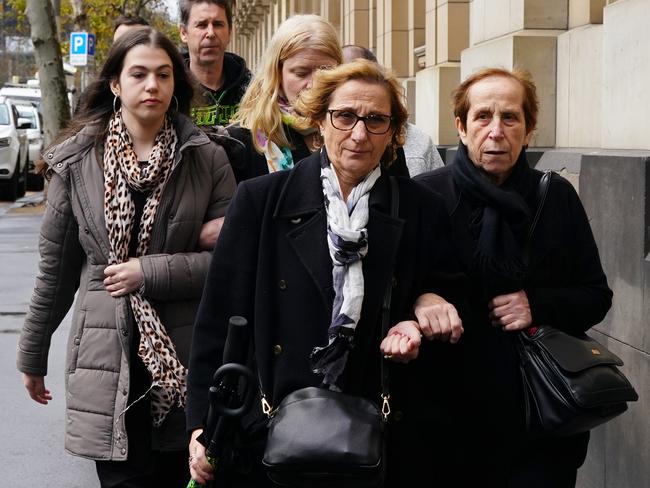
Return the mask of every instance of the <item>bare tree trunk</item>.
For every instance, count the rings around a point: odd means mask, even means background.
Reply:
[[[133,2],[129,2],[129,0],[124,0],[122,4],[122,13],[132,16],[142,16],[143,11],[147,5],[154,0],[133,0]]]
[[[46,146],[53,141],[60,130],[65,126],[70,116],[68,99],[66,93],[66,86],[60,47],[56,34],[53,10],[49,0],[27,0],[26,12],[31,28],[31,37],[34,45],[36,62],[38,68],[41,93],[41,99],[44,127],[44,141]]]
[[[89,31],[88,24],[88,19],[84,9],[83,0],[71,0],[71,4],[73,12],[74,19],[73,19],[75,31]]]
[[[57,34],[58,32],[57,38],[60,43],[64,41],[62,34],[62,22],[61,18],[60,9],[61,0],[51,0],[51,2],[54,14],[56,29]]]

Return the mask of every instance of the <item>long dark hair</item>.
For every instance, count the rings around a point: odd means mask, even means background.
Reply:
[[[106,60],[98,77],[88,88],[84,93],[80,110],[52,145],[55,145],[75,134],[87,125],[96,124],[98,128],[97,136],[100,141],[105,137],[109,121],[114,111],[114,96],[110,87],[111,81],[118,79],[122,71],[125,57],[130,50],[139,45],[144,45],[162,49],[167,53],[172,63],[174,80],[174,95],[178,103],[178,107],[173,100],[168,110],[170,115],[176,111],[188,115],[193,92],[192,85],[181,55],[175,45],[163,34],[149,27],[143,27],[126,32],[115,41],[108,54]]]

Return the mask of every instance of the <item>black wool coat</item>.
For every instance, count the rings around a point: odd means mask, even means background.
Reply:
[[[480,281],[469,276],[472,285],[470,296],[471,314],[464,317],[465,333],[459,345],[463,357],[462,384],[457,421],[466,431],[458,437],[460,449],[466,453],[463,463],[468,473],[476,472],[480,463],[493,464],[492,468],[482,469],[484,486],[507,486],[498,482],[489,483],[488,469],[493,469],[507,475],[510,466],[520,455],[535,457],[535,449],[542,449],[553,454],[555,460],[577,468],[583,462],[586,454],[588,434],[539,443],[525,441],[525,415],[519,363],[515,347],[516,334],[492,327],[488,314],[488,306],[477,285]],[[545,204],[530,244],[529,261],[524,288],[530,304],[533,325],[546,324],[571,333],[583,332],[601,321],[611,306],[612,294],[603,271],[595,241],[585,211],[575,190],[567,180],[556,174],[552,179]],[[417,182],[441,195],[451,217],[455,243],[463,268],[468,271],[476,245],[470,231],[470,217],[475,209],[474,205],[453,180],[451,164],[443,168],[414,178]],[[531,169],[523,187],[512,189],[523,196],[533,216],[537,207],[538,188],[542,173]]]
[[[320,153],[315,153],[288,171],[283,171],[241,182],[230,208],[214,253],[195,327],[189,368],[187,417],[189,429],[200,427],[207,407],[207,393],[213,371],[221,364],[228,318],[233,315],[245,316],[254,330],[254,362],[249,363],[259,374],[264,393],[274,407],[289,393],[303,387],[320,385],[320,378],[311,372],[308,358],[314,346],[326,344],[333,303],[332,266],[326,240],[326,215],[320,179]],[[433,291],[445,296],[458,295],[458,282],[452,274],[456,269],[451,245],[449,221],[442,202],[435,195],[406,178],[399,178],[399,218],[390,217],[390,181],[384,172],[371,191],[368,228],[368,253],[363,260],[364,296],[361,318],[355,333],[356,346],[350,354],[342,390],[378,401],[380,393],[380,360],[381,304],[386,284],[394,271],[391,325],[411,317],[414,300],[424,291]],[[391,467],[408,471],[415,487],[429,471],[432,452],[417,446],[423,431],[431,431],[437,422],[445,424],[449,417],[435,411],[444,412],[448,379],[445,369],[453,359],[453,345],[423,341],[418,359],[406,365],[391,364],[390,377],[393,435],[391,441],[396,453]],[[257,401],[253,410],[242,422],[248,433],[263,429],[266,422]]]

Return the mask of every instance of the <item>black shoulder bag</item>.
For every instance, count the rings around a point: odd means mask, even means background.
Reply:
[[[274,412],[265,400],[262,393],[264,409],[270,418],[266,449],[263,458],[263,463],[271,480],[280,485],[298,487],[328,487],[345,488],[378,487],[382,485],[386,462],[384,444],[384,426],[390,412],[388,384],[388,366],[381,358],[382,407],[368,399],[317,387],[302,388],[286,396]],[[392,280],[388,280],[382,305],[382,337],[388,333],[392,285]],[[391,176],[391,215],[397,218],[399,197],[397,181]]]
[[[622,360],[586,334],[571,335],[545,324],[520,331],[518,338],[518,346],[526,407],[527,430],[531,436],[565,436],[587,431],[614,418],[627,410],[627,401],[637,401],[638,396],[634,388],[617,367],[623,365]],[[542,211],[552,176],[552,172],[546,172],[540,182],[538,207],[529,233],[527,248]],[[527,259],[528,250],[524,253]]]

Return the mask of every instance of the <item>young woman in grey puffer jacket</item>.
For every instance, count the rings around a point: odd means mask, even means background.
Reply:
[[[184,416],[186,368],[194,318],[211,256],[210,243],[202,242],[204,224],[223,217],[235,188],[235,180],[224,150],[210,141],[185,115],[193,92],[179,52],[165,36],[149,28],[139,28],[120,37],[111,48],[99,78],[90,89],[86,102],[66,133],[43,155],[50,182],[47,207],[41,230],[39,271],[29,310],[19,341],[17,364],[31,399],[45,405],[53,398],[44,381],[51,337],[69,310],[77,293],[67,353],[66,378],[66,450],[72,454],[95,460],[101,487],[184,486],[189,477]]]

